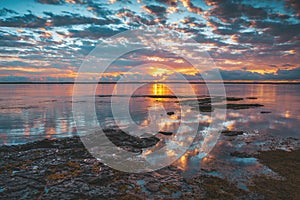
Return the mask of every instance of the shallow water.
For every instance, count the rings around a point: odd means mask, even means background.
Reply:
[[[7,145],[24,143],[45,138],[55,138],[76,135],[76,127],[73,119],[72,110],[72,101],[73,85],[66,85],[58,84],[50,85],[44,84],[10,85],[0,85],[0,144],[7,144]],[[237,129],[250,133],[265,133],[282,137],[299,136],[300,108],[300,85],[252,84],[239,85],[233,84],[231,85],[226,85],[226,95],[232,97],[255,97],[258,99],[247,99],[237,102],[231,103],[257,103],[265,105],[263,107],[241,110],[227,110],[227,117],[224,125],[233,130]],[[197,96],[209,96],[206,86],[198,83],[187,87],[185,84],[178,84],[171,87],[174,91],[168,90],[168,85],[156,84],[152,84],[140,88],[134,93],[137,97],[130,99],[130,115],[137,124],[146,126],[149,121],[148,111],[162,105],[166,111],[174,111],[180,114],[180,109],[174,98],[162,98],[164,96],[169,97],[172,95],[191,96],[191,86]],[[116,94],[120,95],[113,103],[122,105],[123,98],[121,95],[127,95],[135,86],[131,84],[115,85],[107,84],[105,85],[98,85],[95,95],[96,108],[98,120],[101,124],[107,127],[115,125],[110,108],[111,97],[106,95]],[[83,107],[91,98],[87,96],[85,102],[73,102]],[[121,119],[117,122],[119,126],[126,125],[126,119]],[[204,118],[211,115],[209,113],[203,113]],[[88,91],[82,91],[82,95],[88,95]],[[272,113],[261,114],[261,111],[267,111]],[[160,98],[153,98],[157,94]]]
[[[150,84],[139,87],[133,84],[114,85],[110,84],[98,85],[95,93],[89,90],[90,85],[85,85],[81,91],[77,91],[78,98],[72,98],[73,92],[73,85],[61,84],[25,84],[16,85],[2,84],[0,88],[0,145],[7,145],[20,144],[47,138],[57,138],[78,135],[78,130],[84,130],[79,133],[84,134],[94,130],[84,127],[88,124],[93,124],[93,119],[88,112],[77,113],[77,128],[74,119],[72,107],[79,107],[95,107],[97,122],[104,128],[114,128],[118,127],[126,131],[130,130],[140,137],[143,133],[153,134],[159,130],[176,133],[171,136],[157,136],[166,143],[172,143],[166,155],[171,157],[181,145],[189,145],[192,141],[191,132],[199,132],[202,138],[198,138],[198,142],[205,139],[205,133],[214,119],[211,112],[199,112],[194,110],[188,105],[179,104],[178,101],[187,100],[195,100],[194,96],[203,98],[209,96],[207,88],[204,84],[194,84],[190,85],[180,84],[165,85],[161,84]],[[299,138],[300,108],[300,85],[288,84],[283,85],[275,84],[226,84],[226,97],[240,97],[244,100],[228,102],[226,103],[254,103],[263,104],[263,107],[239,110],[226,109],[226,119],[217,121],[222,129],[236,130],[243,131],[243,135],[231,137],[220,135],[215,138],[215,146],[208,155],[201,153],[200,143],[193,143],[189,151],[179,158],[174,164],[188,176],[197,172],[227,178],[233,181],[237,180],[241,188],[245,188],[247,177],[263,173],[273,173],[269,169],[259,163],[255,158],[247,156],[260,150],[267,150],[271,148],[279,148],[287,150],[299,147],[299,142],[290,138]],[[164,146],[159,143],[153,148],[146,149],[142,155],[146,155]],[[246,156],[233,156],[233,152],[243,152]],[[186,143],[180,142],[174,143],[178,137],[182,137]],[[116,110],[113,118],[111,106]],[[174,112],[174,115],[167,115],[166,112]],[[128,120],[127,109],[132,120]],[[194,127],[195,123],[200,127]]]

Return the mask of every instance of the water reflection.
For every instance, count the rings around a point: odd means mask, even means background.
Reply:
[[[71,105],[72,85],[61,85],[1,85],[0,90],[1,94],[0,99],[0,121],[1,139],[1,143],[9,144],[44,138],[47,134],[48,138],[73,135],[75,127],[72,118]],[[244,97],[243,103],[259,103],[264,105],[264,107],[246,110],[228,110],[227,117],[227,128],[230,130],[239,129],[251,133],[258,131],[262,133],[275,134],[285,136],[298,136],[297,123],[300,119],[299,93],[300,87],[297,85],[226,85],[227,96]],[[175,112],[175,115],[169,116],[170,120],[165,122],[160,122],[161,127],[165,126],[170,130],[172,126],[172,120],[175,121],[180,118],[180,114],[184,115],[192,110],[188,109],[183,113],[180,113],[178,104],[174,103],[177,99],[157,98],[141,98],[130,98],[130,114],[136,123],[145,126],[150,125],[148,111],[163,108],[168,112]],[[134,95],[174,95],[174,93],[182,95],[190,94],[184,84],[178,84],[174,87],[163,84],[148,84],[135,91]],[[96,105],[99,121],[107,125],[111,122],[112,118],[109,106],[111,99],[107,97],[96,97]],[[114,92],[114,94],[126,94],[134,86],[130,84],[118,85],[108,84],[110,85],[98,85],[96,95],[108,95]],[[204,85],[192,85],[198,96],[202,96],[208,95],[207,90]],[[210,122],[209,116],[201,116],[200,122]],[[261,114],[260,111],[267,111],[272,113]],[[245,99],[248,97],[257,97],[257,99]],[[88,94],[86,91],[82,91],[82,95]],[[122,103],[122,97],[118,100]]]
[[[232,176],[229,172],[238,171],[237,177],[244,175],[238,169],[242,169],[243,173],[257,172],[263,167],[254,160],[235,158],[229,155],[234,151],[242,150],[248,153],[255,152],[272,137],[281,138],[295,137],[299,138],[300,106],[300,85],[280,85],[251,84],[247,85],[226,85],[227,96],[245,98],[238,103],[262,103],[264,107],[242,110],[227,110],[227,120],[223,123],[224,129],[233,130],[241,130],[245,134],[232,138],[221,137],[213,151],[201,161],[201,153],[195,144],[187,153],[174,163],[179,169],[192,172],[201,170],[205,173],[218,173],[224,176]],[[15,144],[24,143],[45,138],[52,138],[73,136],[77,134],[72,115],[72,95],[73,85],[58,85],[0,85],[0,144]],[[134,95],[155,95],[159,97],[142,97],[130,98],[129,105],[130,114],[133,121],[129,122],[127,118],[121,118],[113,119],[110,104],[115,104],[119,107],[121,113],[124,97],[119,96],[114,103],[109,95],[127,95],[135,86],[131,84],[116,85],[109,84],[105,85],[98,85],[96,93],[96,108],[98,120],[102,126],[109,128],[119,126],[125,128],[134,122],[139,127],[138,132],[142,132],[152,125],[156,125],[158,130],[178,132],[180,119],[186,116],[194,114],[192,109],[186,107],[182,112],[176,98],[162,98],[162,95],[171,96],[175,94],[184,96],[191,93],[190,88],[182,84],[151,84],[145,85],[134,91]],[[212,120],[209,114],[203,113],[197,116],[197,122],[205,128]],[[198,96],[208,96],[206,85],[191,85]],[[162,144],[158,144],[155,148],[143,151],[145,155],[149,154],[156,148],[160,148]],[[83,105],[92,98],[87,96],[85,102],[74,102],[79,105]],[[88,84],[85,90],[81,91],[81,95],[88,95]],[[167,155],[172,156],[175,151],[167,151]],[[187,123],[184,131],[188,132],[189,125]],[[174,115],[166,115],[167,112],[174,112]],[[82,119],[86,119],[83,112]],[[189,140],[187,133],[185,140]],[[184,144],[177,143],[179,147]]]
[[[72,129],[73,122],[70,120],[71,114],[70,104],[68,106],[69,96],[72,92],[72,88],[65,85],[1,85],[0,92],[1,92],[0,111],[0,118],[1,144],[16,144],[44,138],[53,138],[63,134],[70,136],[71,131],[66,129]]]

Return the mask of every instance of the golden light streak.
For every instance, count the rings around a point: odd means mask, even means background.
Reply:
[[[47,20],[45,24],[45,26],[52,26],[53,24],[52,20]]]
[[[225,64],[238,65],[242,64],[242,62],[240,61],[229,60],[225,60],[224,64],[225,62]]]
[[[294,50],[290,50],[289,53],[291,54],[295,54],[297,52]]]
[[[167,156],[171,157],[176,156],[176,154],[173,150],[169,150],[166,152]]]
[[[277,71],[277,69],[255,69],[251,70],[246,70],[250,72],[262,74],[262,75],[267,74],[273,73],[274,75]]]
[[[49,138],[47,139],[51,138],[51,135],[55,135],[56,133],[56,131],[54,127],[48,127],[50,128],[46,128],[45,133],[46,131],[45,135],[46,133],[46,138]]]
[[[228,130],[230,131],[234,130],[235,126],[235,124],[234,123],[230,123],[227,127]]]
[[[150,56],[146,57],[147,60],[154,61],[161,61],[159,62],[167,61],[167,59],[156,56]]]
[[[173,62],[177,63],[181,63],[180,64],[184,63],[184,60],[180,59],[177,59]]]
[[[30,72],[47,72],[51,73],[56,72],[65,72],[69,70],[54,68],[40,68],[24,67],[1,67],[1,70],[17,71]]]
[[[155,95],[164,95],[164,88],[163,84],[152,84],[152,94]]]
[[[285,113],[285,117],[288,118],[292,117],[291,116],[290,111],[288,109]]]
[[[184,68],[176,69],[175,71],[179,73],[181,73],[187,75],[195,75],[202,72],[203,71],[198,70],[194,68],[188,67],[190,68]]]
[[[200,8],[193,6],[190,0],[181,0],[182,5],[189,11],[192,12],[199,14],[202,14],[202,12],[201,8]]]
[[[88,12],[89,11],[94,10],[94,8],[92,7],[87,7]]]
[[[40,37],[40,38],[47,39],[52,38],[52,33],[51,33],[47,31],[43,33]]]
[[[67,4],[68,3],[76,4],[76,1],[74,0],[65,0]]]
[[[141,6],[142,10],[143,9],[150,14],[153,14],[153,12],[145,6]]]
[[[177,7],[168,7],[167,12],[168,13],[170,14],[175,13],[179,10]]]

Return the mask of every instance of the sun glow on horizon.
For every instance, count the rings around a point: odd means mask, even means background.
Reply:
[[[161,77],[165,75],[170,75],[174,73],[170,70],[164,68],[152,67],[150,69],[150,74],[155,77]]]

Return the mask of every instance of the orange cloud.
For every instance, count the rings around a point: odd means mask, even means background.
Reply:
[[[271,73],[276,74],[277,70],[278,69],[255,69],[251,70],[246,70],[250,72],[255,72],[263,75],[264,74],[265,74],[269,73],[267,74]]]
[[[154,61],[161,61],[159,62],[167,61],[167,59],[165,58],[160,57],[156,56],[150,56],[146,57],[147,60]]]
[[[154,67],[150,67],[150,74],[155,77],[160,76],[173,74],[173,72],[169,70],[164,68]]]
[[[198,14],[202,14],[202,9],[194,6],[191,2],[190,0],[181,0],[182,3],[185,8],[187,8],[188,11],[193,12]]]

